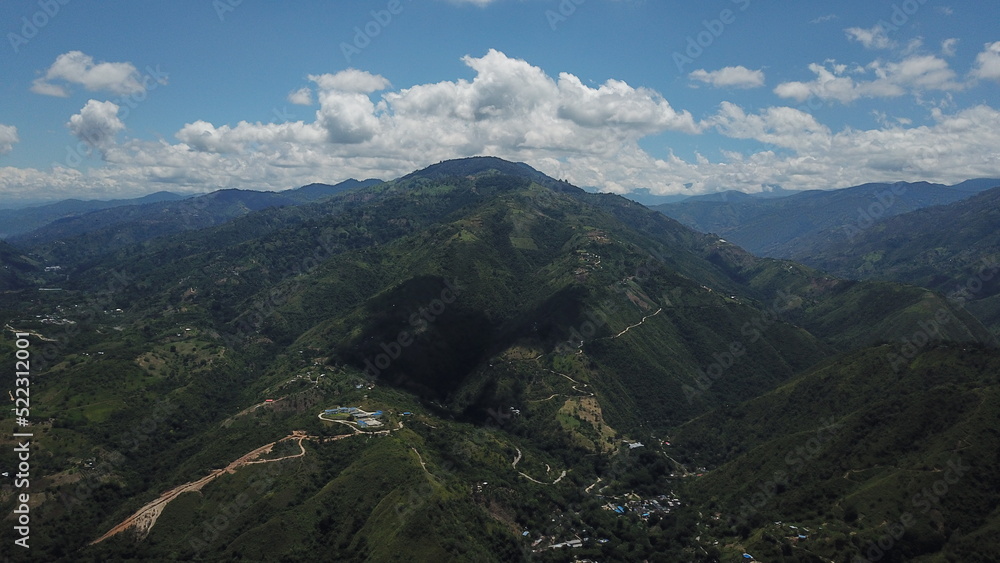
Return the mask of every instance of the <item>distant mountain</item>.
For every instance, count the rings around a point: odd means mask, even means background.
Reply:
[[[849,237],[856,231],[881,218],[900,214],[925,207],[949,203],[969,197],[973,193],[938,184],[901,182],[891,184],[875,183],[828,191],[814,190],[774,199],[753,198],[728,192],[723,201],[688,201],[657,206],[653,208],[699,231],[716,233],[758,255],[780,257],[799,256],[818,244],[822,245],[834,237]],[[990,181],[965,182],[966,188],[979,187]]]
[[[361,181],[353,179],[349,179],[334,185],[319,183],[315,183],[282,192],[277,192],[282,195],[292,197],[304,202],[312,202],[327,198],[348,190],[366,187],[383,182],[378,179],[368,179]]]
[[[248,190],[228,189],[178,201],[165,201],[136,205],[126,205],[93,211],[56,220],[38,229],[9,238],[9,242],[20,247],[38,247],[59,241],[66,251],[57,254],[72,256],[79,250],[80,259],[94,252],[101,252],[166,234],[218,224],[253,211],[280,205],[297,205],[299,200],[271,192],[263,192]],[[67,241],[78,237],[85,237],[67,247]]]
[[[769,186],[766,190],[759,192],[755,192],[749,193],[736,190],[729,190],[718,192],[689,196],[682,201],[686,202],[714,202],[747,201],[753,199],[777,199],[803,193],[799,191],[782,189],[780,186]]]
[[[7,238],[36,229],[60,219],[79,216],[92,211],[117,207],[178,200],[184,199],[186,196],[164,191],[160,191],[140,198],[104,201],[100,200],[84,200],[70,199],[48,204],[17,209],[10,209],[0,210],[0,239]]]
[[[964,304],[999,335],[1000,333],[1000,186],[960,201],[946,205],[930,207],[877,221],[851,238],[831,236],[828,244],[812,246],[789,256],[794,259],[848,278],[893,280],[925,287],[953,296]]]
[[[620,194],[625,198],[649,207],[667,203],[673,203],[686,200],[690,197],[684,194],[664,196],[654,194],[647,188],[638,188],[626,194]],[[599,190],[592,188],[583,188],[592,193],[599,193]]]
[[[744,192],[733,190],[727,190],[727,191],[691,196],[685,199],[684,202],[732,202],[747,201],[756,199],[755,194],[749,194]]]
[[[1000,179],[990,178],[985,178],[981,179],[977,179],[967,180],[951,187],[954,189],[962,191],[978,192],[987,190],[995,187],[1000,186]]]
[[[654,194],[647,188],[638,188],[621,196],[649,207],[654,207],[659,205],[695,201],[708,201],[725,202],[731,199],[739,200],[750,198],[771,199],[785,197],[799,193],[798,191],[784,189],[779,186],[769,186],[764,191],[751,193],[732,190],[696,195],[681,194],[664,196]],[[587,192],[598,193],[598,189],[584,188]]]
[[[321,200],[344,192],[377,184],[382,181],[373,179],[362,181],[350,179],[334,185],[312,184],[295,189],[278,192],[232,189],[227,189],[177,201],[164,201],[134,205],[123,205],[59,219],[45,226],[9,239],[11,243],[24,248],[29,248],[52,261],[62,264],[75,260],[82,260],[94,255],[169,234],[221,224],[252,212],[272,207],[295,206]]]

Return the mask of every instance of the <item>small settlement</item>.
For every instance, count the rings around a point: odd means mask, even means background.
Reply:
[[[383,415],[383,411],[379,410],[372,412],[365,411],[359,407],[337,407],[324,410],[323,414],[329,416],[346,415],[348,421],[352,422],[360,428],[375,428],[383,426],[383,422],[380,420]]]

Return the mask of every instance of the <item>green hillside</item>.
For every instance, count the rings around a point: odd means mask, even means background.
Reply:
[[[0,291],[7,291],[24,289],[32,285],[31,280],[41,273],[38,263],[4,241],[0,241]]]
[[[923,286],[947,295],[953,303],[965,306],[996,334],[1000,334],[1000,276],[996,276],[1000,269],[1000,188],[994,188],[960,202],[920,210],[877,222],[849,241],[839,239],[792,258],[845,277],[860,279],[883,279]]]
[[[488,157],[445,162],[389,182],[341,192],[317,203],[261,209],[209,228],[196,229],[66,258],[63,288],[14,305],[6,323],[31,335],[35,374],[31,389],[34,432],[33,518],[63,532],[37,539],[32,552],[53,561],[161,560],[322,561],[568,561],[578,557],[606,561],[710,561],[731,550],[704,541],[707,506],[721,513],[736,494],[721,476],[756,449],[797,439],[793,415],[812,424],[835,409],[866,410],[861,357],[893,366],[880,380],[902,387],[939,342],[976,352],[965,369],[996,363],[983,325],[939,294],[890,282],[849,282],[789,261],[761,258],[616,195],[590,194],[521,165]],[[786,408],[774,398],[790,388],[808,389],[802,400],[840,401],[826,409]],[[858,380],[842,397],[822,386],[808,387],[819,373]],[[908,413],[944,396],[936,387],[923,396],[914,389],[896,409]],[[937,318],[935,335],[912,351],[894,343],[918,334]],[[857,450],[858,463],[894,463],[894,451]],[[911,418],[889,418],[886,431],[909,437]],[[729,419],[729,415],[758,404],[762,418]],[[137,513],[138,526],[104,537]],[[950,413],[930,422],[945,428],[955,420]],[[13,508],[14,498],[5,491],[0,508]],[[7,416],[2,429],[10,437],[15,421]],[[0,344],[13,355],[12,332]]]
[[[689,489],[710,512],[718,512],[703,531],[733,551],[747,550],[760,560],[854,560],[854,556],[887,561],[988,561],[1000,556],[996,542],[988,539],[1000,524],[997,460],[1000,444],[997,375],[1000,371],[995,352],[979,347],[953,344],[926,348],[901,367],[893,363],[894,346],[869,348],[824,364],[756,399],[709,413],[682,426],[673,444],[690,462],[706,465],[710,470]]]

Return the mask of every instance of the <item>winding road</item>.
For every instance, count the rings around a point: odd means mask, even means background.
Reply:
[[[165,492],[156,499],[147,504],[103,535],[89,544],[96,544],[135,526],[140,539],[144,538],[150,531],[166,505],[185,492],[199,491],[207,484],[227,473],[234,473],[238,468],[251,464],[275,462],[303,456],[307,452],[301,442],[309,438],[317,438],[308,436],[304,431],[295,431],[290,435],[260,447],[242,456],[228,465],[224,468],[215,470],[198,480],[181,485]],[[257,458],[272,451],[275,445],[286,440],[298,440],[298,444],[301,449],[300,453],[275,459],[259,460]]]
[[[321,412],[320,417],[324,421],[344,423],[352,428],[354,433],[328,437],[310,436],[305,431],[297,430],[283,438],[255,449],[232,462],[224,468],[215,470],[198,480],[186,483],[162,493],[159,497],[144,506],[100,537],[90,543],[91,546],[131,528],[136,528],[140,540],[146,537],[156,522],[166,505],[185,492],[199,491],[207,484],[227,473],[234,473],[239,468],[247,465],[269,463],[302,457],[307,453],[302,442],[307,439],[328,442],[360,435],[386,435],[404,427],[401,420],[397,428],[373,432],[363,432],[354,426],[343,421],[323,419]],[[301,452],[279,458],[269,459],[257,459],[262,455],[271,452],[275,445],[286,440],[296,440]],[[421,458],[421,464],[426,472],[426,466]]]

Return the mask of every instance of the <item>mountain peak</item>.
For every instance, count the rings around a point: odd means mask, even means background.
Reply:
[[[526,177],[536,181],[553,182],[557,181],[524,163],[508,161],[497,157],[489,156],[478,156],[443,161],[406,175],[403,179],[415,177],[438,178],[448,176],[471,176],[493,171],[503,174]]]

